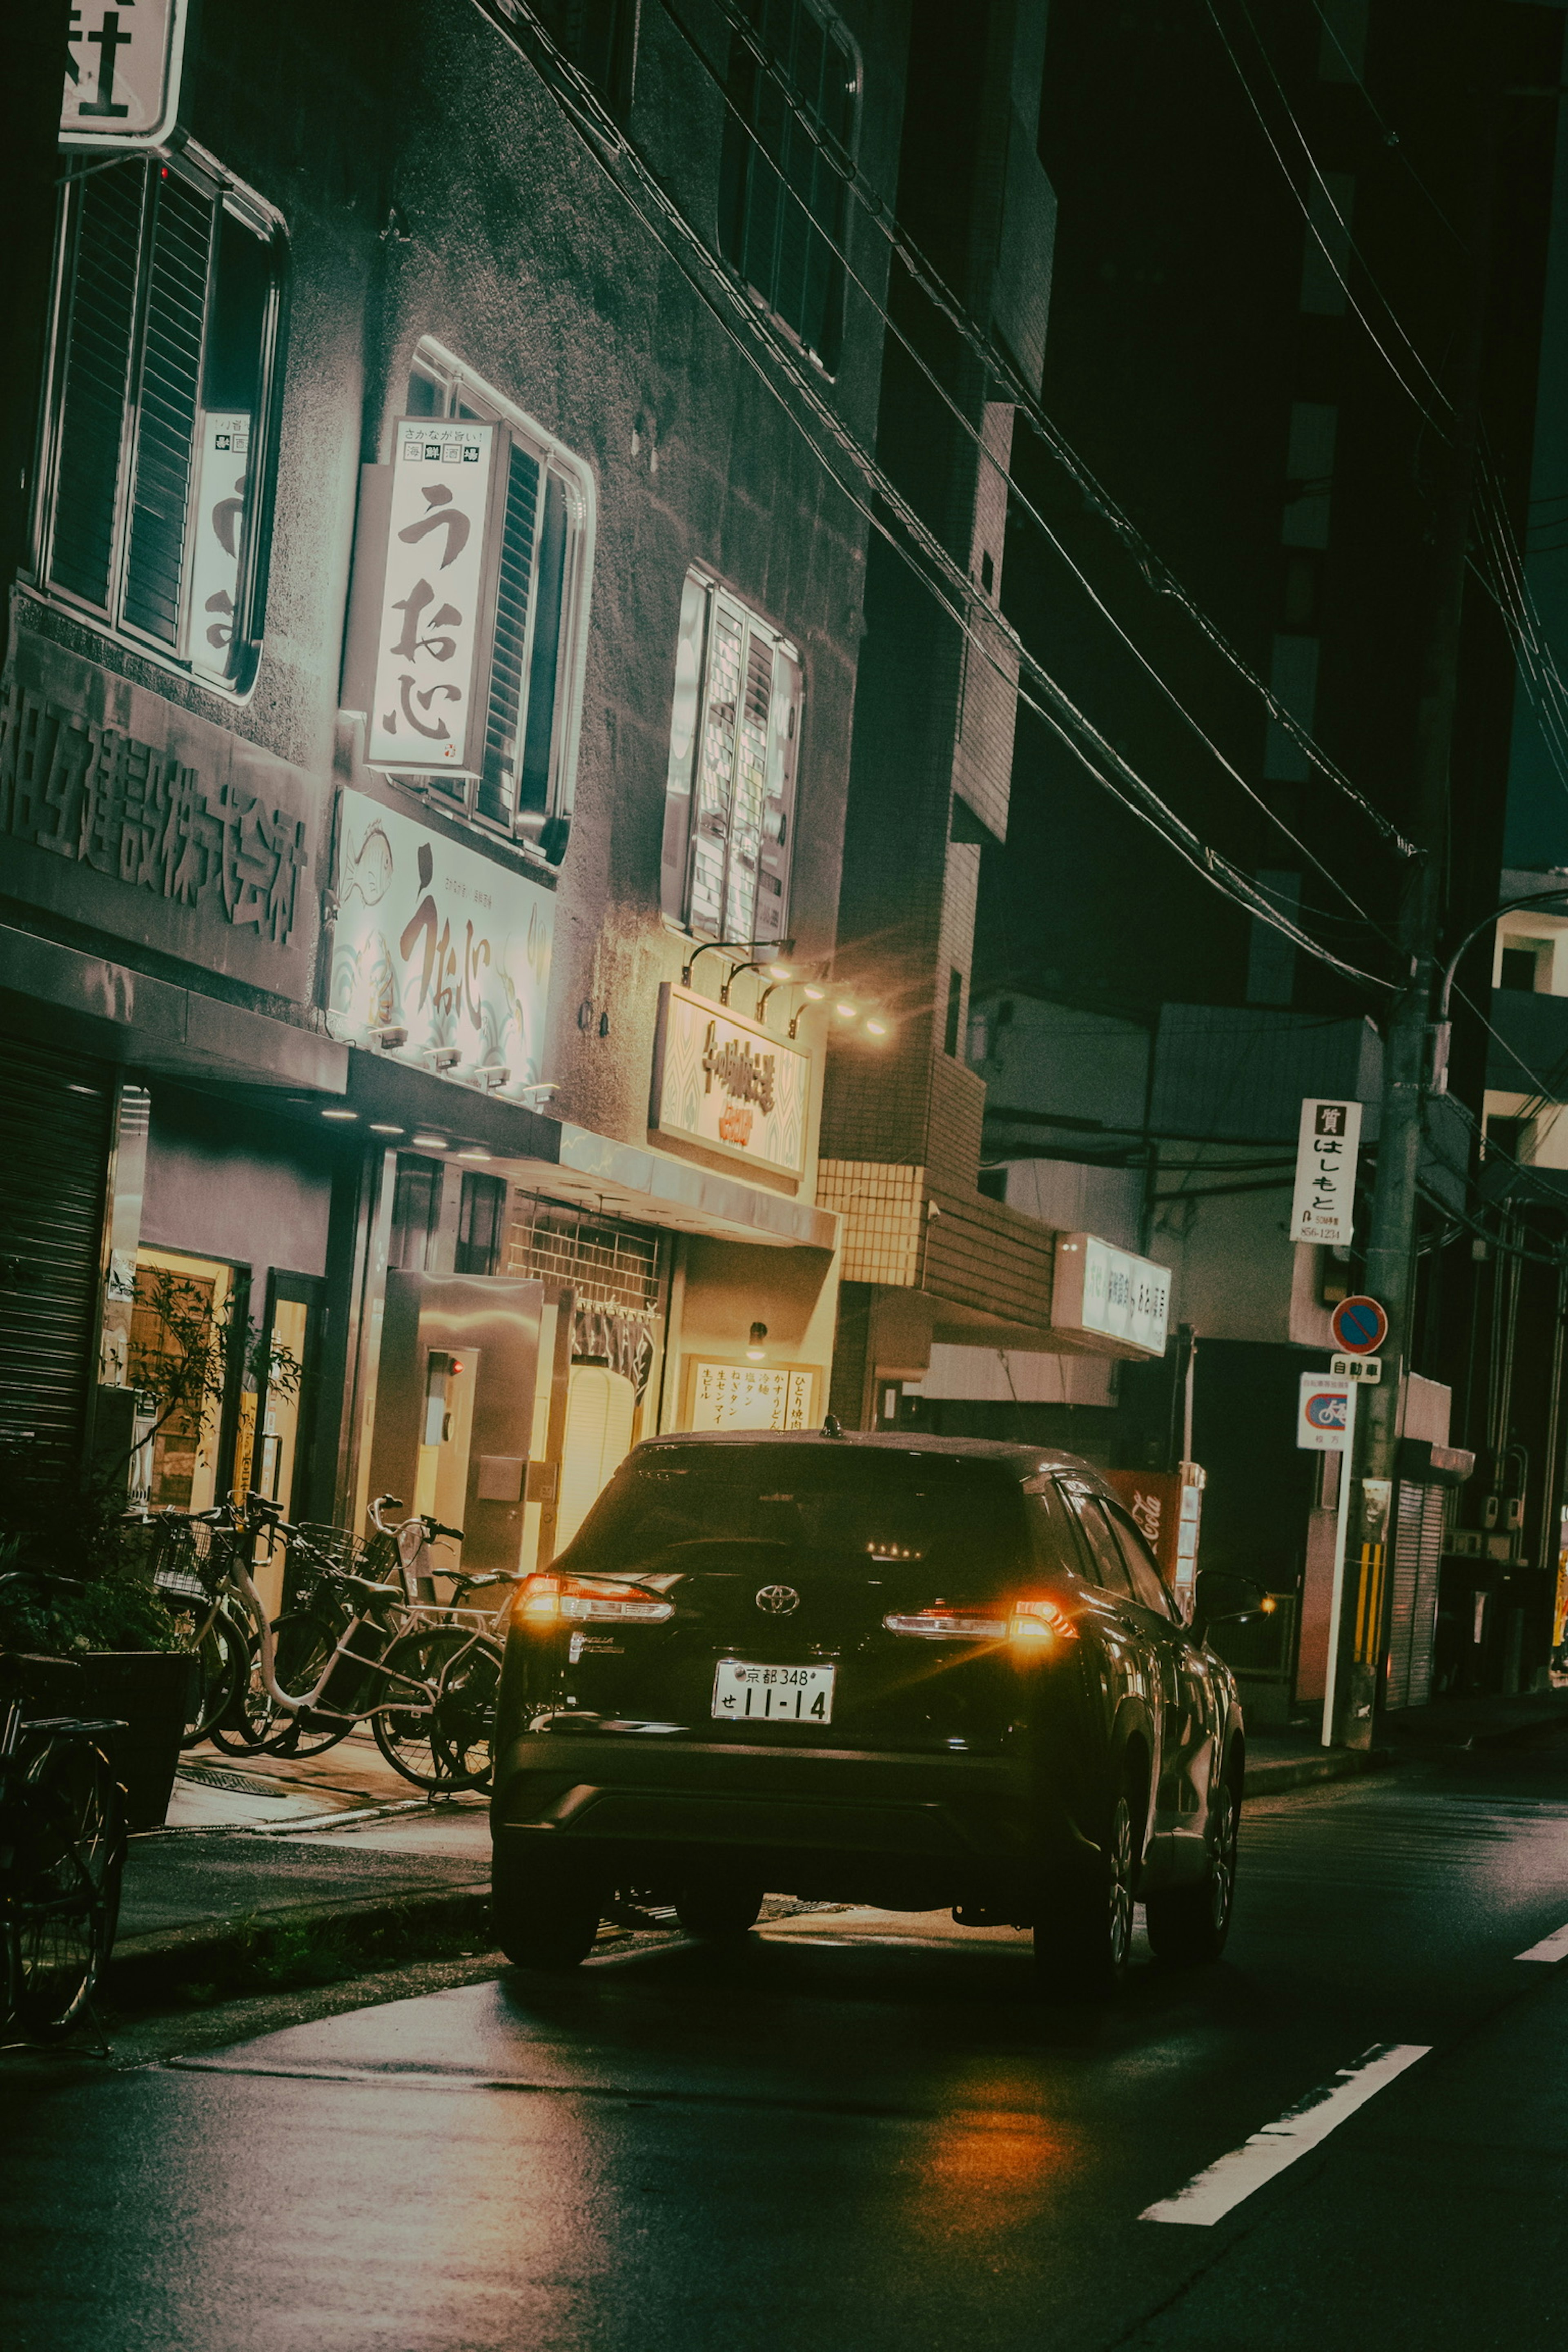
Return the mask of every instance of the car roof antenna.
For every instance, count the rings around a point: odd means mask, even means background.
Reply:
[[[845,1434],[842,1425],[837,1415],[830,1412],[826,1416],[821,1433],[824,1437],[832,1440],[842,1440]]]

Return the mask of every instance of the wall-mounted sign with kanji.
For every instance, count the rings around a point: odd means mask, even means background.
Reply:
[[[196,421],[196,485],[190,526],[189,584],[184,614],[185,652],[195,669],[226,679],[232,673],[234,635],[242,559],[252,420],[248,413],[200,411]]]
[[[59,137],[62,145],[125,152],[161,145],[169,138],[178,116],[187,11],[186,0],[83,0],[69,11]]]
[[[481,607],[495,428],[488,424],[405,417],[395,425],[369,733],[369,761],[395,772],[454,774],[475,772],[483,751],[483,717],[474,711],[475,678],[482,631]]]
[[[1302,1102],[1292,1213],[1291,1237],[1294,1242],[1348,1248],[1352,1237],[1356,1171],[1363,1106],[1357,1101],[1307,1098]]]

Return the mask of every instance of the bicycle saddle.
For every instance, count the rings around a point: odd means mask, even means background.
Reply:
[[[351,1590],[363,1601],[399,1600],[404,1598],[400,1585],[380,1582],[357,1575],[349,1570],[339,1570],[333,1580]]]

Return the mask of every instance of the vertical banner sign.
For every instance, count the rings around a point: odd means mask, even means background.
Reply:
[[[128,152],[163,143],[174,128],[178,115],[187,0],[85,0],[69,10],[59,134],[61,144]]]
[[[405,418],[395,426],[395,457],[369,743],[372,763],[405,772],[472,772],[482,755],[482,724],[472,709],[495,427],[487,424]]]
[[[198,670],[225,678],[231,674],[251,444],[251,417],[247,413],[200,413],[197,422],[196,495],[193,504],[189,593],[186,600],[186,656]]]
[[[1292,1213],[1291,1240],[1343,1248],[1352,1243],[1355,1180],[1363,1106],[1357,1101],[1307,1098],[1302,1102]]]

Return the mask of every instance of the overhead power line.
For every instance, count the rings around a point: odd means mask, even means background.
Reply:
[[[1070,572],[1099,613],[1194,736],[1279,835],[1342,898],[1355,917],[1368,924],[1392,945],[1392,937],[1360,903],[1347,887],[1285,821],[1216,743],[1110,608],[1059,537],[938,373],[825,229],[807,214],[811,228],[888,332],[902,349],[976,450],[982,461],[998,476],[1015,507],[1042,536]],[[671,0],[661,0],[667,17],[769,170],[777,176],[784,199],[806,210],[756,128],[731,97],[726,81]],[[1325,920],[1342,919],[1323,909]]]
[[[534,16],[512,0],[476,0],[476,5],[511,38],[523,30],[522,47],[558,106],[584,135],[589,153],[784,410],[843,495],[912,570],[980,655],[1059,736],[1089,772],[1161,836],[1215,890],[1287,937],[1301,950],[1361,984],[1387,989],[1394,984],[1338,955],[1271,907],[1250,877],[1199,837],[1101,734],[976,587],[858,439],[795,356],[771,330],[588,82]],[[847,482],[784,395],[781,377],[859,478]],[[998,638],[1038,690],[1027,693],[996,648]],[[626,165],[653,218],[611,167],[612,157]],[[878,499],[896,521],[902,539],[877,509]],[[973,624],[976,612],[984,614],[984,635]]]
[[[732,0],[710,0],[710,5],[764,73],[797,127],[882,236],[913,283],[956,333],[1072,481],[1089,509],[1110,527],[1154,593],[1175,603],[1306,757],[1402,856],[1417,853],[1384,812],[1366,797],[1268,684],[1234,647],[1060,432],[1010,355],[973,319],[888,204],[837,142],[825,133],[800,104],[790,82]],[[662,0],[673,24],[682,30],[670,0]]]

